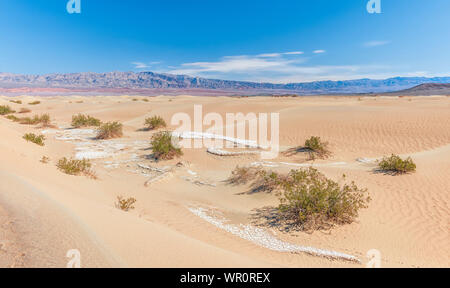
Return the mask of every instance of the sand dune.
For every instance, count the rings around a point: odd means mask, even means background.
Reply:
[[[377,248],[382,254],[382,267],[448,267],[450,255],[449,233],[450,207],[449,201],[450,183],[450,97],[394,97],[390,98],[366,97],[245,98],[180,96],[168,98],[163,96],[150,98],[148,102],[134,101],[129,96],[93,97],[20,97],[22,101],[39,99],[42,104],[30,107],[33,114],[50,113],[56,128],[50,129],[21,125],[0,117],[0,256],[0,266],[65,267],[68,260],[66,254],[69,249],[78,249],[81,253],[81,264],[85,267],[113,266],[134,267],[364,267],[367,261],[366,252]],[[278,158],[263,162],[257,154],[248,153],[222,156],[218,153],[208,153],[206,148],[184,150],[184,155],[179,159],[155,163],[147,157],[151,153],[148,142],[154,132],[141,130],[145,117],[160,114],[169,124],[173,113],[184,112],[193,116],[193,104],[202,104],[204,113],[214,112],[224,116],[229,112],[280,113],[280,143],[282,150],[301,145],[309,136],[316,135],[328,141],[333,154],[329,159],[314,161],[316,168],[335,180],[344,173],[360,186],[368,188],[372,201],[367,209],[362,210],[357,222],[334,228],[330,231],[313,233],[285,232],[273,227],[260,227],[268,238],[297,247],[308,247],[355,256],[360,262],[332,259],[300,253],[289,253],[273,250],[223,229],[192,212],[207,209],[222,215],[226,227],[252,227],[257,210],[278,204],[277,196],[265,193],[246,193],[248,186],[228,186],[224,181],[235,166],[266,165],[268,169],[284,172],[309,165],[302,154],[287,156],[280,154]],[[71,115],[85,113],[105,121],[121,121],[124,125],[124,138],[102,141],[92,140],[95,131],[69,130]],[[390,176],[373,172],[374,160],[391,153],[412,156],[417,165],[417,172],[409,175]],[[57,170],[55,163],[61,157],[87,157],[92,159],[98,179],[66,175]],[[129,212],[120,211],[113,206],[118,195],[137,198],[136,209]],[[44,133],[47,138],[44,148],[21,139],[25,132]],[[9,105],[17,110],[26,105],[11,104],[8,97],[0,97],[0,105]],[[40,162],[43,155],[51,159],[47,165]],[[255,149],[214,150],[210,151],[250,151]]]

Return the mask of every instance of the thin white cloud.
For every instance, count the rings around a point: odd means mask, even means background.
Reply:
[[[390,41],[371,41],[363,43],[363,46],[368,47],[374,47],[386,45],[390,43]]]
[[[313,53],[316,54],[321,54],[326,52],[326,50],[314,50]]]
[[[257,57],[268,58],[279,57],[282,55],[279,53],[264,53],[266,54],[261,54],[257,55]]]
[[[301,51],[291,51],[293,52],[288,52],[282,53],[285,55],[301,55],[305,53]]]
[[[153,62],[146,63],[142,62],[132,62],[131,64],[135,66],[134,68],[137,69],[147,69],[155,65],[157,65],[161,63],[160,61],[155,61]]]

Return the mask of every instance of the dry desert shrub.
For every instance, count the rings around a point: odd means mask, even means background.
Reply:
[[[77,114],[79,115],[73,115],[72,118],[71,126],[75,128],[88,127],[97,127],[101,125],[101,121],[89,115]]]
[[[254,181],[260,176],[263,171],[264,170],[260,167],[241,167],[237,166],[231,173],[230,177],[225,181],[229,184],[238,185],[248,184],[250,181]]]
[[[306,140],[304,146],[308,151],[311,159],[313,160],[317,158],[324,159],[330,156],[332,154],[331,153],[328,149],[328,142],[323,142],[320,137],[314,136],[312,136],[312,137]]]
[[[34,125],[41,124],[42,127],[49,127],[51,126],[51,122],[50,115],[48,114],[43,114],[39,116],[37,115],[36,115],[32,117],[24,117],[20,118],[16,117],[11,117],[10,119],[21,124],[26,125]]]
[[[117,199],[117,201],[115,205],[116,207],[117,208],[126,212],[127,212],[130,210],[135,209],[134,204],[135,204],[137,200],[136,199],[131,197],[126,199],[125,200],[122,196],[118,196]]]
[[[45,156],[43,156],[40,161],[40,162],[45,164],[49,163],[50,159],[49,157]]]
[[[37,105],[41,103],[40,101],[34,101],[27,104],[31,105]]]
[[[172,134],[168,131],[162,131],[164,132],[159,132],[153,135],[151,140],[151,144],[152,148],[154,154],[153,155],[156,160],[170,160],[176,157],[179,157],[183,155],[181,148],[176,147],[173,143],[173,139]]]
[[[78,176],[79,175],[83,175],[96,179],[96,175],[95,174],[91,169],[92,163],[91,165],[90,161],[85,159],[81,160],[72,159],[68,159],[65,157],[58,161],[57,165],[56,165],[58,169],[62,171],[64,173],[70,175]]]
[[[162,117],[158,116],[151,116],[153,117],[146,118],[145,121],[145,125],[148,130],[153,130],[161,128],[165,128],[167,125],[165,121]]]
[[[16,112],[10,107],[11,106],[6,105],[1,105],[0,108],[0,115],[6,115],[11,114]]]
[[[328,229],[337,224],[348,224],[353,222],[356,218],[360,209],[366,208],[371,199],[367,193],[367,189],[359,189],[354,182],[342,184],[328,178],[317,170],[313,168],[292,170],[289,174],[287,179],[280,182],[282,192],[278,209],[280,216],[291,224],[297,226],[304,231]],[[345,180],[345,174],[342,179]]]
[[[416,170],[416,165],[413,161],[411,157],[406,158],[408,159],[403,160],[400,156],[392,154],[390,157],[385,157],[380,161],[378,163],[378,171],[384,172],[386,173],[395,175],[400,174],[405,174],[411,172],[415,172]]]
[[[20,104],[22,104],[22,101],[20,100],[10,100],[11,103]]]
[[[123,136],[123,126],[121,123],[117,122],[109,122],[102,124],[98,129],[96,138],[105,140],[103,139],[119,138]]]
[[[277,208],[276,217],[279,222],[285,224],[289,227],[294,227],[300,230],[307,231],[326,229],[330,228],[337,224],[343,224],[352,223],[356,218],[360,209],[366,208],[371,199],[367,194],[367,190],[358,188],[354,182],[347,184],[341,184],[328,178],[317,170],[313,168],[294,170],[287,174],[281,174],[271,171],[266,171],[261,168],[244,168],[236,167],[228,181],[229,183],[244,184],[252,182],[253,192],[258,191],[275,192],[279,196],[280,203]],[[345,181],[345,174],[343,178]]]
[[[40,146],[44,146],[45,144],[44,145],[45,136],[43,135],[36,135],[33,133],[28,133],[23,136],[23,137],[27,142],[31,142],[36,144]]]

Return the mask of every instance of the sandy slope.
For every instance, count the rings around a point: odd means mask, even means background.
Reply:
[[[75,156],[77,144],[55,139],[55,134],[48,134],[45,148],[24,141],[21,137],[26,132],[39,132],[43,129],[20,125],[0,117],[0,225],[0,241],[14,244],[3,246],[1,266],[11,265],[64,267],[67,262],[66,253],[68,249],[80,249],[83,266],[196,267],[343,267],[365,267],[367,250],[378,249],[382,256],[382,265],[392,267],[449,266],[449,201],[450,181],[447,173],[450,168],[450,103],[449,97],[408,98],[341,98],[325,97],[287,98],[169,97],[155,97],[144,103],[141,97],[61,97],[39,98],[42,104],[35,106],[11,104],[6,97],[0,99],[0,105],[7,104],[17,109],[27,106],[35,113],[49,113],[57,125],[68,128],[72,115],[80,112],[89,114],[105,121],[118,120],[124,124],[125,136],[119,140],[126,147],[109,158],[93,160],[99,180],[65,175],[57,170],[54,164],[62,156]],[[215,216],[229,219],[229,224],[253,224],[257,209],[278,204],[276,196],[263,193],[246,194],[248,187],[227,185],[223,182],[236,165],[246,165],[259,160],[255,155],[224,158],[206,153],[206,149],[189,149],[181,159],[153,164],[146,156],[152,151],[132,147],[136,141],[148,141],[152,133],[139,131],[148,115],[162,115],[168,123],[174,113],[185,112],[192,115],[194,104],[202,104],[204,113],[215,112],[224,115],[229,112],[280,112],[280,139],[283,149],[299,145],[309,136],[318,135],[329,141],[334,154],[329,160],[319,162],[319,170],[336,179],[344,173],[361,186],[368,188],[372,198],[369,208],[362,211],[358,222],[328,231],[310,234],[298,232],[287,233],[271,227],[262,227],[275,237],[289,243],[348,253],[360,258],[361,264],[322,258],[303,254],[283,253],[267,249],[215,226],[190,212],[189,207],[209,208]],[[374,165],[355,162],[356,157],[376,158],[391,153],[413,156],[419,168],[415,174],[394,177],[372,172]],[[137,163],[160,168],[170,166],[171,171],[158,181],[144,186],[151,175]],[[136,210],[126,213],[114,208],[117,195],[137,198]],[[281,156],[272,162],[303,162],[303,155],[288,157]],[[48,165],[38,162],[44,154],[52,159]],[[288,171],[291,167],[281,165],[275,170]],[[137,154],[137,161],[127,162],[132,154]],[[19,97],[25,104],[35,98]],[[344,165],[327,165],[342,161]],[[183,160],[182,168],[174,165]]]

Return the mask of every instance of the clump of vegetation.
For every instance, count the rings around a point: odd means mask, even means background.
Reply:
[[[31,142],[36,144],[40,146],[44,146],[45,144],[44,145],[45,136],[43,135],[36,135],[33,133],[28,133],[23,136],[23,137],[27,142]]]
[[[236,185],[240,185],[250,183],[248,182],[253,181],[256,179],[261,176],[261,174],[263,171],[261,167],[241,167],[237,166],[231,173],[230,177],[226,180],[227,183]]]
[[[167,125],[165,121],[162,117],[158,116],[151,116],[153,117],[146,118],[145,121],[145,126],[146,126],[148,130],[152,130],[161,128],[165,128]]]
[[[354,182],[347,184],[341,184],[328,178],[317,170],[313,168],[308,168],[296,170],[291,170],[290,174],[281,174],[271,171],[266,171],[259,167],[244,168],[236,167],[228,181],[229,183],[238,184],[244,184],[251,182],[253,187],[252,191],[275,191],[280,198],[280,203],[276,210],[276,217],[279,222],[306,231],[326,229],[330,228],[336,224],[345,224],[353,222],[358,215],[359,209],[366,208],[371,199],[367,194],[367,190],[358,188]],[[345,174],[343,178],[345,181]]]
[[[73,115],[72,117],[72,121],[71,123],[72,127],[76,128],[85,127],[90,127],[92,126],[97,127],[101,125],[101,121],[100,120],[95,118],[88,115],[79,114],[77,115]]]
[[[9,115],[7,116],[6,117],[6,118],[15,122],[19,122],[20,120],[20,118],[19,118],[14,115]]]
[[[31,110],[27,108],[21,108],[18,113],[23,114],[32,112],[31,111]]]
[[[36,115],[32,117],[17,118],[13,121],[16,121],[24,125],[34,125],[41,124],[43,128],[44,127],[49,127],[51,126],[51,122],[50,115],[48,114],[43,114],[39,116],[37,115]]]
[[[149,101],[147,98],[143,98],[142,101],[146,102],[150,102]]]
[[[371,200],[367,193],[367,189],[360,189],[353,183],[340,185],[339,183],[327,178],[324,174],[313,168],[292,170],[286,179],[280,181],[282,192],[278,209],[281,216],[292,224],[297,225],[303,230],[317,230],[330,228],[335,224],[345,224],[352,223],[358,215],[358,211],[363,208],[367,208],[367,205]]]
[[[133,98],[133,99],[131,100],[135,102],[139,100],[137,98]]]
[[[311,159],[313,160],[317,158],[324,159],[330,156],[332,154],[331,153],[328,149],[328,142],[323,142],[320,137],[314,136],[312,136],[312,137],[306,140],[305,143],[304,148],[308,150]]]
[[[6,105],[1,105],[0,108],[0,115],[6,115],[11,114],[16,112],[10,107],[11,106]]]
[[[154,158],[157,160],[169,160],[179,156],[183,155],[182,149],[177,147],[173,144],[171,132],[164,131],[154,134],[151,140],[152,149],[154,154]]]
[[[408,159],[403,160],[400,156],[392,154],[390,157],[385,157],[380,161],[378,163],[378,168],[380,171],[396,175],[397,174],[403,174],[416,171],[416,165],[413,161],[411,157],[406,158]]]
[[[115,203],[116,208],[120,209],[127,212],[128,211],[134,209],[135,209],[134,204],[135,204],[137,200],[136,199],[131,197],[126,199],[125,199],[121,196],[119,196],[118,195],[116,205]]]
[[[79,175],[84,175],[95,179],[96,178],[95,174],[91,169],[92,164],[91,164],[89,160],[85,159],[81,160],[72,159],[68,159],[65,157],[61,159],[60,159],[57,164],[58,169],[65,173],[65,174],[78,176]]]
[[[40,162],[45,164],[49,163],[50,159],[49,157],[45,156],[43,156],[40,161]]]
[[[123,126],[121,123],[117,122],[108,122],[103,124],[98,128],[97,133],[97,139],[104,139],[119,138],[123,136]]]
[[[31,105],[37,105],[41,103],[40,101],[34,101],[27,104]]]
[[[22,101],[20,100],[10,100],[11,103],[20,104],[22,104]]]

